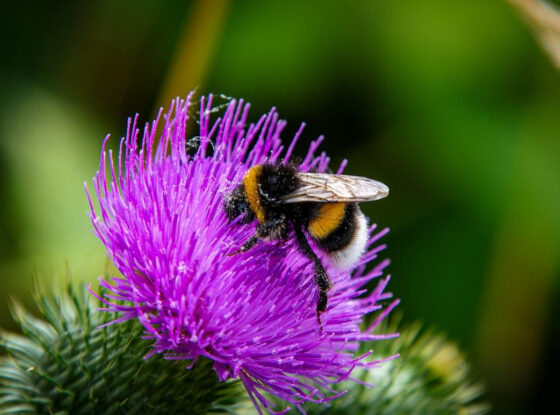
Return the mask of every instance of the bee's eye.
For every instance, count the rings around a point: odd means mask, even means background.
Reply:
[[[250,211],[250,207],[246,199],[243,185],[239,185],[235,190],[230,193],[226,199],[225,203],[225,207],[226,215],[229,220],[233,220],[241,215]]]

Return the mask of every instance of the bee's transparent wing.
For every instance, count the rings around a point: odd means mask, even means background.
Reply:
[[[318,202],[354,202],[373,201],[386,197],[389,192],[388,187],[383,183],[367,178],[355,176],[317,173],[298,173],[299,187],[293,192],[285,196],[282,200],[283,203]]]

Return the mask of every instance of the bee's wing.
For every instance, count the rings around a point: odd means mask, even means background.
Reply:
[[[299,185],[295,191],[285,196],[282,200],[283,203],[316,202],[358,202],[378,200],[387,196],[389,192],[388,187],[383,183],[367,178],[355,176],[317,173],[298,173]]]

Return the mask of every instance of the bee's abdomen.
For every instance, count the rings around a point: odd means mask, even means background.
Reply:
[[[317,213],[309,223],[307,228],[311,237],[316,240],[321,248],[328,254],[333,265],[344,269],[353,267],[359,260],[365,250],[368,236],[367,229],[367,220],[363,214],[355,203],[327,203],[320,206]]]
[[[344,203],[326,203],[320,205],[314,218],[311,219],[308,225],[308,231],[311,237],[318,241],[323,249],[327,251],[336,251],[344,247],[350,242],[355,226],[354,216],[356,205]]]

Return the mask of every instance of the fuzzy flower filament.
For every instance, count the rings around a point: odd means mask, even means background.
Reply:
[[[273,109],[253,124],[247,123],[249,104],[231,99],[220,118],[213,117],[212,96],[201,99],[196,136],[186,137],[187,126],[196,122],[190,119],[192,94],[185,100],[176,100],[167,114],[160,112],[157,119],[140,131],[137,117],[130,121],[116,160],[104,141],[99,169],[93,180],[94,190],[88,193],[94,232],[105,245],[107,254],[123,275],[99,282],[108,292],[101,298],[107,309],[121,314],[113,323],[136,318],[143,326],[147,337],[153,340],[153,353],[159,353],[170,359],[195,360],[202,356],[212,360],[219,379],[240,378],[259,412],[264,408],[272,413],[273,405],[264,393],[269,393],[300,408],[304,401],[324,402],[337,396],[330,385],[349,378],[354,367],[373,368],[382,362],[365,355],[355,356],[359,343],[394,336],[372,334],[373,329],[397,303],[385,289],[389,277],[381,278],[388,261],[381,261],[366,273],[366,264],[375,260],[384,246],[376,243],[388,230],[376,232],[374,225],[370,229],[369,249],[353,273],[326,267],[334,287],[329,293],[328,307],[319,327],[315,313],[318,295],[312,262],[301,253],[294,239],[277,242],[261,241],[248,252],[232,255],[255,231],[255,224],[228,223],[224,210],[224,198],[238,185],[249,167],[263,163],[285,163],[290,160],[303,126],[285,150],[280,136],[285,124]],[[323,137],[312,142],[298,169],[326,172],[330,160],[325,153],[314,155]],[[377,318],[364,331],[360,328],[365,315],[378,310]],[[377,287],[367,294],[365,285],[378,278]]]

